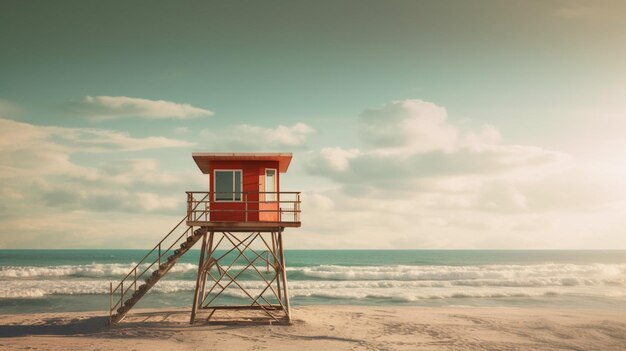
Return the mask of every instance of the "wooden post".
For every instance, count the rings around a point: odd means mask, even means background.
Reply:
[[[275,232],[271,232],[272,238],[272,246],[274,254],[275,260],[274,258],[275,268],[275,274],[280,276],[282,273],[281,262],[275,258],[278,257],[279,253],[277,249],[277,236]],[[280,279],[276,279],[278,295],[278,299],[283,303],[281,287],[281,279],[279,278]]]
[[[109,325],[111,325],[112,321],[112,308],[113,310],[112,303],[112,294],[113,296],[112,282],[110,282],[109,297],[109,305],[110,303],[109,312]]]
[[[291,317],[289,301],[288,289],[286,277],[285,260],[284,256],[284,252],[282,236],[282,227],[278,234],[278,241],[280,253],[282,280],[284,292],[284,304],[286,308],[287,318],[289,323],[291,323]]]
[[[187,219],[188,221],[192,221],[192,206],[193,194],[189,192],[187,194]]]
[[[203,240],[199,262],[198,272],[196,286],[194,294],[194,298],[192,307],[192,311],[190,320],[190,324],[194,325],[197,310],[198,306],[198,299],[200,284],[200,280],[202,275],[204,263],[204,259],[207,243],[207,233],[203,233]]]
[[[202,285],[200,297],[198,301],[198,308],[202,308],[202,304],[205,298],[206,281],[207,277],[207,273],[211,268],[212,263],[211,262],[212,257],[214,248],[213,247],[214,237],[214,233],[215,232],[211,231],[209,237],[209,242],[207,250],[207,257],[205,260],[205,266],[207,266],[203,269],[202,280]]]
[[[296,193],[296,199],[294,205],[294,221],[296,221],[296,222],[300,220],[300,193]]]

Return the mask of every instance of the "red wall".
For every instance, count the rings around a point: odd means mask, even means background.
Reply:
[[[265,191],[259,187],[262,185],[262,177],[264,177],[266,168],[272,168],[277,170],[277,187],[276,191],[280,191],[280,175],[278,171],[278,161],[212,161],[210,165],[209,184],[209,192],[215,192],[213,176],[215,170],[242,170],[242,189],[244,193],[250,192],[250,194],[242,194],[242,200],[248,199],[247,209],[248,209],[247,221],[278,221],[278,214],[273,212],[256,212],[260,208],[264,210],[270,209],[274,210],[278,210],[278,203],[263,203],[259,207],[259,191]],[[245,201],[237,202],[214,202],[214,196],[211,196],[210,203],[211,212],[210,213],[210,221],[246,221],[246,205]],[[228,210],[233,212],[220,212],[220,210]]]

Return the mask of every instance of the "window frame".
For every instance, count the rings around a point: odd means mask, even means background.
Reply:
[[[215,202],[226,203],[243,202],[243,169],[213,169],[213,201]],[[227,200],[217,199],[218,192],[217,189],[217,178],[216,176],[217,172],[232,172],[232,177],[233,191],[231,200]],[[238,200],[235,199],[235,195],[238,194],[235,190],[236,189],[235,184],[235,175],[236,171],[240,173],[240,190],[239,194],[240,199]]]

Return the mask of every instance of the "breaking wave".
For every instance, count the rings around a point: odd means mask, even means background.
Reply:
[[[601,283],[623,285],[626,281],[626,264],[593,264],[587,265],[546,263],[535,265],[485,265],[463,266],[350,266],[325,265],[287,269],[301,274],[306,277],[328,280],[390,280],[413,281],[457,281],[467,285],[482,284],[501,284],[517,286],[532,286],[553,284],[564,285],[596,285]]]
[[[0,267],[0,278],[25,278],[48,277],[61,277],[65,276],[72,277],[96,277],[123,276],[129,273],[136,265],[136,263],[126,264],[98,264],[94,263],[86,265],[64,265],[43,267],[31,266],[8,266]],[[175,273],[183,273],[197,270],[197,265],[186,263],[178,263],[172,268],[170,272]],[[148,268],[148,264],[143,264],[138,267],[142,270]]]
[[[530,265],[405,266],[400,265],[378,266],[349,266],[325,265],[288,268],[290,296],[294,298],[314,297],[324,299],[340,299],[356,301],[371,299],[382,299],[391,301],[408,302],[430,299],[463,298],[485,298],[575,296],[626,298],[626,264],[566,264],[547,263]],[[118,278],[127,274],[136,264],[93,264],[83,265],[64,265],[44,267],[28,266],[10,266],[0,267],[0,299],[15,298],[40,298],[51,295],[106,294],[109,288],[109,281],[117,282]],[[179,263],[171,269],[174,274],[161,281],[151,290],[150,294],[169,294],[194,291],[195,285],[195,273],[198,265],[187,263]],[[264,285],[253,281],[241,281],[245,288],[260,292]],[[223,294],[232,297],[246,297],[234,285]]]
[[[304,297],[317,297],[321,298],[361,300],[368,299],[386,299],[395,301],[408,302],[427,299],[462,298],[492,298],[558,296],[568,295],[622,298],[626,297],[626,291],[622,289],[605,289],[594,286],[545,286],[529,288],[525,287],[493,286],[470,286],[432,281],[415,282],[395,281],[374,282],[370,281],[349,281],[339,282],[317,281],[293,281],[289,283],[290,294],[291,298]],[[109,282],[104,280],[17,280],[4,282],[0,287],[0,298],[39,298],[51,295],[108,294]],[[187,280],[165,280],[158,283],[149,293],[154,294],[169,294],[181,292],[192,292],[195,287],[195,281]],[[260,293],[265,285],[255,282],[241,282],[242,286],[254,293]],[[245,298],[245,294],[232,284],[223,294],[227,296]]]
[[[427,266],[404,266],[400,265],[380,266],[350,266],[326,265],[286,268],[291,279],[346,281],[359,280],[385,281],[389,280],[400,281],[433,281],[450,282],[454,281],[467,285],[492,285],[539,286],[548,284],[569,285],[596,285],[601,283],[621,285],[626,283],[626,264],[560,264],[549,263],[533,265],[484,265],[450,266],[435,265]],[[94,263],[85,265],[65,265],[41,267],[33,266],[0,266],[0,279],[50,277],[75,277],[90,278],[124,276],[134,268],[136,264],[100,264]],[[189,263],[177,263],[169,273],[194,273],[198,265]],[[147,268],[148,264],[139,266],[140,270]],[[242,269],[244,266],[234,266],[233,269]]]

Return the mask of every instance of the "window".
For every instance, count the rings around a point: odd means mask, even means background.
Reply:
[[[242,193],[241,195],[242,187],[242,174],[241,170],[214,170],[214,181],[215,201],[241,201]]]
[[[265,172],[265,200],[268,201],[276,201],[277,196],[276,195],[277,188],[276,183],[276,170],[274,169],[266,169]]]

